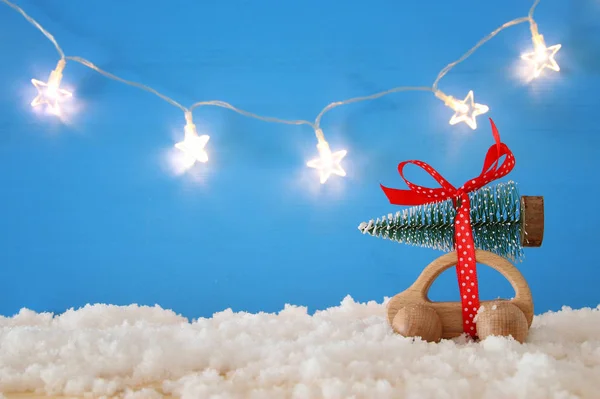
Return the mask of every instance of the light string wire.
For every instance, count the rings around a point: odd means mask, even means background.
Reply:
[[[485,105],[474,103],[473,91],[469,91],[467,97],[462,101],[442,92],[438,87],[441,80],[455,67],[466,60],[482,46],[502,31],[510,27],[529,22],[534,46],[534,51],[520,57],[534,64],[534,78],[539,76],[544,68],[560,71],[554,57],[561,44],[546,48],[543,38],[538,31],[537,24],[533,18],[534,12],[541,0],[535,0],[529,11],[528,16],[517,18],[505,23],[484,37],[458,59],[450,63],[440,71],[431,87],[421,86],[402,86],[365,96],[356,97],[331,103],[321,110],[313,122],[306,120],[290,120],[261,115],[238,108],[227,102],[216,100],[196,102],[188,108],[149,86],[122,78],[104,70],[82,57],[66,55],[54,37],[21,8],[8,0],[0,0],[19,13],[43,34],[55,47],[60,57],[56,68],[52,71],[47,83],[32,78],[32,82],[38,90],[38,96],[30,103],[34,107],[45,103],[51,113],[60,114],[59,103],[73,94],[59,87],[66,61],[73,61],[91,69],[108,78],[151,93],[184,112],[186,122],[185,129],[185,139],[174,146],[188,155],[189,160],[188,167],[192,166],[196,161],[206,162],[208,157],[204,148],[209,140],[209,135],[198,135],[192,116],[192,110],[204,106],[214,106],[228,109],[244,116],[266,122],[290,125],[307,125],[313,128],[318,142],[317,146],[320,157],[307,163],[308,166],[319,170],[322,184],[333,174],[345,177],[345,172],[340,163],[348,151],[343,150],[332,153],[320,125],[323,117],[326,113],[337,107],[359,102],[374,100],[393,93],[412,91],[420,91],[431,92],[455,112],[449,123],[453,125],[463,121],[474,130],[477,126],[476,121],[477,116],[485,113],[490,109]]]

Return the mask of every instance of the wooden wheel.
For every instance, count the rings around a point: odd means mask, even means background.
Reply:
[[[408,304],[397,312],[392,323],[393,329],[397,332],[406,337],[421,337],[424,341],[433,342],[438,342],[442,336],[442,322],[436,311],[432,307],[422,304]]]
[[[525,314],[515,305],[506,301],[493,301],[482,307],[476,319],[476,326],[477,336],[482,340],[490,336],[511,336],[517,341],[523,343],[528,335],[529,326]]]
[[[441,338],[455,338],[463,333],[461,302],[433,302],[428,299],[428,292],[433,282],[444,271],[457,264],[457,257],[456,252],[451,252],[436,259],[426,267],[414,283],[405,291],[396,295],[388,302],[387,309],[388,322],[397,333],[404,335],[412,330],[421,333],[435,330],[435,320],[436,316],[441,320]],[[526,338],[527,332],[532,322],[534,313],[532,297],[530,289],[522,274],[505,258],[487,251],[476,250],[476,261],[491,267],[503,275],[511,284],[515,292],[515,297],[510,300],[483,301],[479,304],[484,307],[478,316],[477,332],[485,336],[492,335],[508,335],[507,332],[514,332],[513,337],[521,342]],[[411,322],[404,322],[406,315],[411,315],[411,320],[421,320],[422,326],[417,328],[413,326],[410,331],[405,328]],[[430,338],[436,338],[434,333]],[[395,320],[397,314],[399,318]]]

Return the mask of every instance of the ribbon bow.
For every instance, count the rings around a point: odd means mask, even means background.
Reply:
[[[458,260],[456,269],[462,305],[463,331],[472,336],[476,336],[476,325],[474,317],[480,307],[477,278],[474,242],[472,232],[470,214],[470,202],[468,193],[480,189],[489,183],[506,175],[514,168],[515,162],[514,155],[505,144],[501,142],[499,133],[492,119],[490,118],[491,127],[495,142],[488,150],[481,174],[471,179],[457,189],[452,185],[427,163],[416,160],[411,160],[400,163],[397,170],[410,189],[406,190],[388,188],[382,185],[380,186],[392,205],[419,205],[453,199],[455,205],[459,202],[454,223],[455,232],[454,239]],[[408,164],[414,164],[425,170],[440,184],[441,188],[428,188],[415,185],[406,179],[403,172],[403,167]],[[503,155],[507,156],[499,166],[499,160]]]

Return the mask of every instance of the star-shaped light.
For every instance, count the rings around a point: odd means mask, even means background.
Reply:
[[[462,122],[466,123],[470,128],[474,130],[477,128],[476,117],[489,111],[489,107],[485,105],[476,103],[474,101],[474,95],[472,90],[470,90],[464,100],[460,101],[452,98],[447,103],[455,112],[449,122],[450,126]]]
[[[197,162],[204,163],[208,161],[208,156],[205,147],[208,142],[210,137],[207,135],[203,135],[199,136],[197,132],[194,124],[189,121],[186,124],[184,129],[185,133],[184,140],[175,144],[175,148],[183,152],[190,160],[188,167],[190,167]]]
[[[546,46],[542,35],[538,35],[533,38],[534,46],[534,51],[532,52],[521,55],[522,59],[527,61],[533,65],[533,74],[534,78],[539,77],[545,68],[558,72],[561,69],[555,60],[555,56],[562,46],[558,44],[547,47]]]
[[[47,83],[36,79],[32,79],[31,82],[37,90],[38,94],[31,103],[32,108],[41,105],[46,104],[49,112],[56,115],[60,115],[60,108],[59,103],[62,102],[68,98],[72,97],[72,93],[59,87],[62,79],[62,71],[65,65],[65,60],[60,60],[56,68],[51,73]]]
[[[325,141],[320,141],[317,145],[320,157],[312,160],[307,163],[308,167],[316,169],[320,171],[320,183],[324,184],[329,178],[333,174],[343,177],[346,176],[346,173],[340,164],[341,160],[347,155],[347,151],[343,150],[332,153],[327,142]]]

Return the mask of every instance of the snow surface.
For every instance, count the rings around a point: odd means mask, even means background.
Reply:
[[[292,398],[449,399],[551,399],[600,398],[600,307],[575,310],[565,307],[561,311],[536,316],[527,343],[522,345],[510,339],[495,336],[477,344],[462,338],[431,344],[393,334],[385,319],[385,303],[357,303],[347,296],[339,305],[309,316],[305,307],[287,305],[277,314],[223,311],[210,318],[191,322],[171,311],[157,307],[94,305],[56,315],[25,310],[10,318],[0,318],[0,392],[11,398],[10,392],[31,392],[82,396],[86,393],[136,399],[153,399],[170,395],[187,399],[268,398]]]

